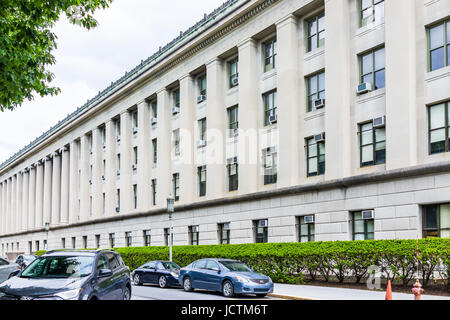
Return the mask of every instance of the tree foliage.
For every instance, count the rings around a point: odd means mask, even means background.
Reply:
[[[55,75],[47,69],[56,62],[52,52],[57,46],[56,41],[57,37],[51,30],[62,14],[65,14],[71,23],[90,29],[97,26],[98,22],[94,19],[93,15],[96,10],[107,8],[113,0],[0,0],[0,111],[11,110],[21,105],[25,99],[32,100],[35,93],[42,96],[59,94],[60,89],[50,85]]]

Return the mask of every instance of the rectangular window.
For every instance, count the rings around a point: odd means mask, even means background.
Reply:
[[[101,180],[105,180],[106,172],[106,160],[104,159],[102,163],[102,177],[103,179]]]
[[[103,191],[102,196],[102,214],[105,215],[105,211],[106,199],[106,195]]]
[[[153,205],[156,205],[156,193],[157,181],[156,179],[152,179],[152,201]]]
[[[158,114],[157,101],[153,101],[152,103],[151,101],[151,113],[153,118],[157,118],[158,116]]]
[[[444,238],[450,238],[450,204],[441,204],[439,205],[431,205],[423,207],[423,212],[422,210],[423,217],[422,221],[423,229],[423,238],[433,238],[437,237]]]
[[[450,139],[450,117],[449,108],[450,102],[446,102],[438,105],[431,106],[428,108],[429,128],[429,153],[432,154],[444,153],[449,151]]]
[[[132,114],[132,123],[133,129],[137,129],[138,127],[138,112],[136,111],[132,111],[131,116]],[[135,133],[134,131],[133,133]]]
[[[117,189],[116,192],[116,211],[117,213],[120,212],[120,189]]]
[[[352,224],[353,236],[353,240],[373,240],[374,238],[374,218],[368,219],[363,218],[363,216],[362,211],[352,212]]]
[[[206,96],[207,88],[207,80],[206,75],[205,75],[198,77],[198,81],[199,95],[202,95]]]
[[[238,85],[238,59],[233,59],[229,64],[229,82],[230,88],[234,87]]]
[[[224,224],[219,224],[219,237],[220,241],[219,244],[230,244],[230,223],[222,223]]]
[[[100,248],[100,241],[101,237],[99,234],[95,235],[96,247],[96,248]]]
[[[277,154],[275,146],[264,150],[263,151],[263,158],[264,180],[264,185],[275,184],[277,181]]]
[[[62,248],[65,249],[66,247],[66,239],[64,238],[62,238],[61,241]]]
[[[134,147],[133,148],[133,163],[135,166],[134,170],[136,170],[136,167],[138,163],[138,147],[136,146]]]
[[[87,236],[83,236],[82,240],[83,242],[83,248],[86,249],[87,249]]]
[[[228,176],[228,180],[229,192],[238,190],[238,164],[236,163],[231,163],[227,165]]]
[[[149,230],[145,230],[143,231],[144,239],[144,246],[151,246],[151,231]]]
[[[138,203],[137,194],[137,184],[134,184],[133,187],[133,195],[134,205],[134,209],[137,209],[137,201]]]
[[[106,146],[106,128],[103,126],[100,130],[101,136],[102,148],[105,148]]]
[[[320,47],[323,47],[325,43],[325,17],[324,13],[322,13],[307,21],[307,29],[308,35],[307,52],[312,51]]]
[[[175,156],[179,156],[180,154],[180,131],[181,130],[177,129],[173,131],[173,140],[174,154]]]
[[[373,128],[373,122],[371,122],[364,124],[359,125],[360,130],[359,134],[360,138],[360,163],[361,167],[363,167],[382,164],[386,163],[386,132],[385,127],[379,128]]]
[[[180,106],[180,91],[181,90],[177,89],[173,91],[173,96],[174,106],[179,108]]]
[[[276,90],[267,93],[263,95],[264,105],[264,126],[267,126],[277,121],[277,92]]]
[[[374,89],[374,90],[384,88],[385,86],[385,47],[378,49],[372,50],[366,54],[360,55],[359,59],[360,61],[360,72],[361,76],[360,79],[361,83],[371,83]]]
[[[109,236],[110,247],[113,248],[115,247],[115,235],[114,233],[110,233]]]
[[[264,72],[266,72],[275,68],[276,66],[276,60],[277,46],[276,39],[273,39],[268,41],[263,44],[264,56]]]
[[[450,21],[446,21],[428,28],[428,47],[429,52],[428,56],[429,64],[429,71],[433,71],[450,65]]]
[[[321,72],[319,73],[306,78],[307,91],[308,109],[307,111],[310,112],[316,109],[315,105],[315,101],[321,99],[325,99],[325,72]]]
[[[175,201],[178,201],[179,199],[179,173],[174,173],[172,178],[173,190],[174,197]]]
[[[268,241],[268,220],[266,219],[262,220],[258,220],[254,221],[255,238],[255,242],[258,243],[267,243]]]
[[[376,21],[380,21],[385,15],[384,4],[384,0],[360,0],[360,27],[363,27],[371,23]]]
[[[72,237],[72,248],[75,249],[76,247],[76,237]]]
[[[117,175],[120,175],[121,163],[120,159],[121,160],[120,152],[119,155],[118,153],[116,159]]]
[[[314,216],[301,216],[302,217],[298,217],[298,230],[299,242],[305,243],[306,242],[314,242],[315,240],[315,231]],[[311,221],[310,217],[313,217]]]
[[[228,117],[228,128],[230,131],[229,137],[234,137],[236,134],[239,127],[238,116],[238,106],[234,106],[227,109]]]
[[[199,140],[201,140],[206,141],[207,137],[206,136],[207,125],[206,118],[205,118],[198,120],[199,136]]]
[[[116,119],[118,120],[115,120],[114,124],[115,126],[116,136],[120,138],[121,134],[121,123],[120,119]]]
[[[156,138],[152,140],[153,157],[153,164],[157,164],[157,140]]]
[[[199,187],[199,197],[207,196],[206,195],[206,174],[207,174],[206,170],[206,166],[202,166],[197,168],[198,177]]]
[[[307,149],[306,147],[307,155],[307,177],[322,175],[325,173],[325,142],[316,142],[315,138],[313,137],[307,140]]]
[[[93,212],[93,199],[91,195],[89,198],[89,208],[90,216],[92,216]]]
[[[199,226],[190,226],[189,229],[189,233],[190,245],[199,245]]]
[[[125,234],[126,246],[128,247],[132,247],[132,232],[126,232]]]

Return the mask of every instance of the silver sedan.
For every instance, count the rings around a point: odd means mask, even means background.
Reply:
[[[18,264],[14,263],[2,258],[0,258],[0,283],[4,282],[12,276],[16,274],[20,270]]]

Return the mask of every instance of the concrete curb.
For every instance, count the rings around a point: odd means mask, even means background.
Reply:
[[[316,299],[304,297],[293,296],[278,294],[269,293],[268,296],[284,299],[291,300],[311,301],[316,301],[320,299]]]

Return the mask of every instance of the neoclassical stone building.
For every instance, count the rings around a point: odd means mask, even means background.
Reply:
[[[1,253],[33,252],[46,246],[53,248],[167,245],[169,228],[166,199],[170,195],[175,196],[174,245],[231,243],[382,239],[450,237],[450,1],[441,0],[229,0],[220,7],[107,88],[33,142],[0,165],[0,235]]]

